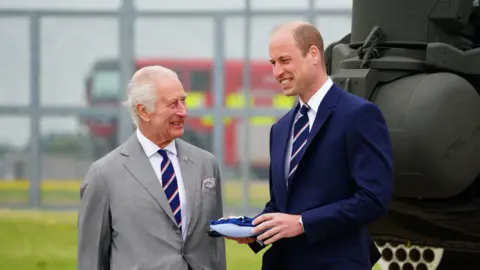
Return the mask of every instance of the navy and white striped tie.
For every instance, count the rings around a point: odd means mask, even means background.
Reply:
[[[293,175],[296,170],[305,148],[310,131],[309,130],[309,119],[307,113],[310,108],[305,103],[301,108],[296,116],[294,123],[294,129],[292,143],[292,147],[290,163],[290,168],[288,178],[289,180]]]
[[[180,229],[182,225],[179,192],[178,187],[177,180],[173,166],[164,149],[160,149],[158,152],[163,158],[161,165],[162,185],[166,196],[172,210],[174,217]]]

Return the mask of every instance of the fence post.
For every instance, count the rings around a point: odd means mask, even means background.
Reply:
[[[34,12],[30,17],[30,55],[31,59],[30,68],[30,108],[29,112],[30,122],[30,133],[31,135],[29,152],[30,150],[29,161],[29,172],[28,176],[30,185],[29,188],[29,199],[31,207],[38,208],[40,205],[40,201],[41,161],[40,143],[41,141],[40,126],[40,122],[41,118],[39,113],[40,101],[40,87],[39,83],[40,69],[41,65],[40,64],[41,59],[40,54],[40,16]]]

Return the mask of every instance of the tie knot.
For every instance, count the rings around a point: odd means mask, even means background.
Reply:
[[[167,158],[167,153],[165,149],[159,149],[158,152],[163,158]]]
[[[306,115],[310,108],[307,104],[306,104],[302,106],[300,110],[300,112],[302,115]]]

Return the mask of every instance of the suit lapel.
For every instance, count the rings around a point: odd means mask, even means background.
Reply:
[[[164,211],[173,222],[176,223],[175,219],[162,187],[152,167],[148,158],[145,154],[135,133],[127,142],[122,150],[122,154],[128,157],[123,165],[131,174],[135,180],[139,182],[144,188],[148,192]]]
[[[198,219],[199,215],[194,213],[198,213],[199,203],[198,195],[200,194],[201,190],[200,180],[198,176],[200,171],[195,164],[190,151],[190,145],[181,140],[177,139],[176,144],[179,161],[181,172],[186,194],[187,200],[187,238],[192,234],[193,230]]]
[[[340,90],[336,88],[335,84],[333,84],[328,91],[318,108],[315,120],[305,146],[305,151],[306,151],[315,137],[321,129],[326,121],[327,121],[331,114],[331,110],[337,105],[338,98],[340,94]]]
[[[273,184],[277,186],[275,190],[275,194],[279,194],[280,196],[276,195],[276,200],[286,203],[287,185],[285,172],[286,152],[290,137],[291,133],[291,126],[293,122],[294,116],[298,110],[298,106],[297,106],[288,112],[277,124],[277,129],[279,129],[275,131],[275,140],[276,144],[272,146],[272,161],[274,170],[272,174],[277,176],[279,180],[273,182]],[[280,170],[275,170],[275,168],[280,168]]]

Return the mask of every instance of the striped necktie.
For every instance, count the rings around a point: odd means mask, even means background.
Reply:
[[[164,149],[160,149],[158,152],[162,157],[161,167],[162,183],[163,188],[167,199],[169,203],[176,221],[180,229],[182,225],[179,192],[177,182],[177,180],[173,166]]]
[[[294,129],[292,143],[292,148],[290,162],[290,169],[288,177],[289,180],[293,175],[297,168],[304,151],[304,146],[306,145],[307,139],[309,135],[309,121],[307,113],[310,108],[305,103],[301,108],[296,116],[294,123]]]

